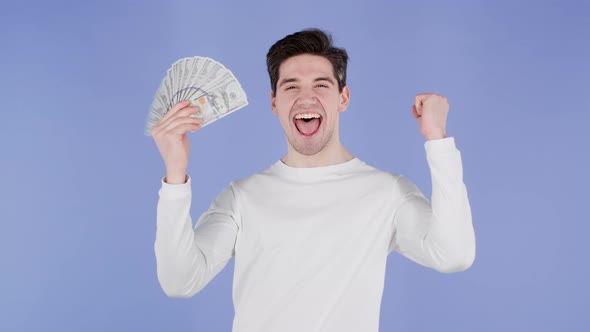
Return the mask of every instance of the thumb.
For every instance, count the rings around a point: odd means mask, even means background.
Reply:
[[[420,118],[421,116],[421,110],[417,109],[416,105],[413,105],[412,107],[412,111],[415,118]]]

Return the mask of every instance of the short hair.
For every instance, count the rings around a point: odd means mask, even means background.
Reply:
[[[276,93],[277,84],[279,77],[279,68],[282,63],[289,58],[297,55],[308,54],[322,56],[331,62],[335,78],[337,79],[339,89],[340,93],[346,85],[346,73],[347,69],[348,55],[345,49],[333,46],[332,38],[330,34],[319,29],[307,29],[288,35],[271,46],[267,54],[266,59],[267,69],[269,74],[272,92]]]

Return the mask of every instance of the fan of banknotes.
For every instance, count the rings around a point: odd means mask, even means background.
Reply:
[[[149,111],[145,132],[146,136],[151,136],[151,130],[176,103],[183,100],[189,100],[192,106],[199,106],[200,111],[191,116],[204,118],[201,128],[248,105],[247,97],[239,82],[230,70],[220,63],[208,57],[195,56],[178,60],[169,68],[157,91]]]

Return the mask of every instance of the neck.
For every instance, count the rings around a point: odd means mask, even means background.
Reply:
[[[303,168],[329,166],[349,161],[355,157],[342,145],[337,138],[335,142],[330,142],[319,152],[313,155],[304,155],[298,152],[289,144],[287,154],[280,160],[288,166]]]

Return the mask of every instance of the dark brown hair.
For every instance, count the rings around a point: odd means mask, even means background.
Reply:
[[[342,48],[338,48],[333,46],[331,35],[319,29],[307,29],[289,35],[278,41],[269,49],[266,59],[267,68],[270,78],[271,87],[273,94],[276,93],[276,88],[279,77],[279,67],[284,61],[293,56],[304,54],[309,54],[323,56],[331,62],[334,74],[338,82],[339,89],[340,93],[346,85],[346,75],[348,56],[346,50]]]

